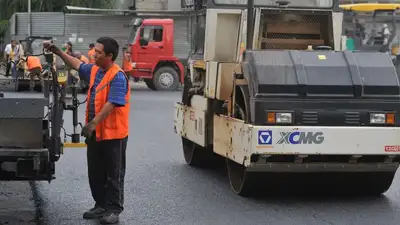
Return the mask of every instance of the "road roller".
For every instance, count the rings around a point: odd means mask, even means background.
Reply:
[[[191,48],[181,100],[175,104],[174,117],[174,130],[182,139],[183,156],[187,164],[194,167],[207,168],[216,164],[226,166],[231,189],[240,196],[250,196],[260,192],[304,190],[325,191],[355,195],[381,195],[389,189],[399,165],[400,139],[399,103],[400,83],[390,55],[376,51],[343,51],[342,34],[343,13],[337,0],[295,0],[286,1],[264,0],[210,0],[206,1],[185,1],[193,34],[191,38]]]

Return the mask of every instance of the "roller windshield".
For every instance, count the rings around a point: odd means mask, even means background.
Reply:
[[[286,1],[288,7],[295,7],[314,8],[331,8],[333,5],[333,0],[292,0],[290,1]],[[215,5],[245,5],[247,4],[247,0],[214,0]],[[277,6],[279,5],[276,0],[254,0],[254,5],[257,6],[267,6],[272,7]]]

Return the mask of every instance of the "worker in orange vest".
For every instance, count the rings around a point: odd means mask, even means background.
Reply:
[[[27,56],[22,58],[22,62],[23,60],[25,63],[25,69],[29,72],[30,82],[30,92],[34,92],[35,82],[34,78],[37,77],[39,78],[41,85],[43,91],[44,89],[44,79],[42,73],[42,67],[40,59],[38,57],[34,56],[27,55]]]
[[[91,43],[89,46],[88,57],[89,59],[89,63],[94,64],[95,64],[95,47],[94,43]]]
[[[89,64],[89,59],[85,56],[80,53],[82,52],[76,51],[75,50],[74,56],[84,63]]]
[[[132,76],[133,68],[131,60],[131,54],[129,48],[125,47],[124,46],[123,51],[124,54],[122,68],[126,75],[127,74],[128,76]]]
[[[79,72],[81,79],[85,79],[89,80],[88,102],[86,112],[86,124],[82,130],[82,135],[86,137],[89,182],[93,198],[95,202],[95,206],[91,209],[83,214],[84,219],[91,219],[100,218],[100,223],[105,224],[113,224],[119,222],[119,215],[123,210],[125,165],[126,159],[126,150],[129,130],[130,94],[129,79],[119,66],[115,63],[119,50],[119,45],[114,39],[107,37],[102,37],[97,40],[95,47],[95,64],[87,64],[82,62],[78,59],[67,54],[48,42],[44,42],[44,47],[56,54],[67,64]]]

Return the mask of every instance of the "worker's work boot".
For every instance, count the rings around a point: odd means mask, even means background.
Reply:
[[[119,222],[119,213],[113,212],[106,212],[100,220],[100,224],[114,224]]]
[[[84,213],[83,216],[84,219],[95,219],[100,218],[105,214],[106,210],[104,208],[97,206],[95,206],[95,207]]]

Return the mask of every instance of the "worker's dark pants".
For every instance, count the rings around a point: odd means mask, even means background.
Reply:
[[[12,66],[12,62],[10,61],[11,62],[7,62],[6,68],[6,72],[5,76],[7,76],[7,78],[10,74],[10,71]]]
[[[41,70],[40,66],[35,68],[31,69],[29,73],[30,81],[30,90],[33,91],[35,87],[35,82],[34,78],[37,77],[39,78],[41,84],[42,90],[43,93],[44,89],[44,79]]]
[[[87,148],[88,172],[90,186],[93,198],[96,202],[96,206],[100,206],[110,211],[119,213],[123,211],[124,197],[124,181],[126,166],[126,150],[128,138],[128,137],[122,139],[108,140],[96,142],[97,141],[90,141],[86,142],[88,147]]]

